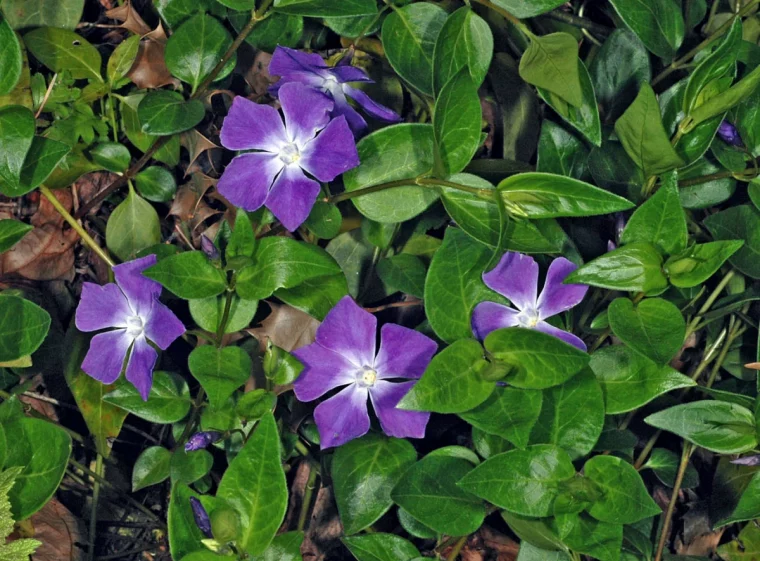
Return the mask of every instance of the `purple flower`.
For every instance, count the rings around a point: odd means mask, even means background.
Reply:
[[[124,366],[125,358],[129,355],[126,367],[126,378],[136,387],[143,399],[147,400],[152,384],[153,370],[158,355],[149,342],[164,350],[186,331],[184,325],[166,306],[159,302],[161,287],[160,283],[142,276],[141,272],[157,262],[156,255],[151,255],[112,267],[117,282],[102,286],[92,283],[84,283],[80,302],[76,311],[75,324],[79,330],[88,332],[111,328],[115,328],[96,335],[92,338],[88,352],[82,364],[82,371],[105,384],[111,384],[117,380]]]
[[[217,431],[205,431],[193,434],[185,444],[184,449],[186,452],[195,451],[208,447],[209,445],[218,441],[223,437],[222,433]]]
[[[316,332],[316,342],[292,352],[304,365],[304,370],[294,384],[295,396],[301,401],[313,401],[336,387],[346,387],[316,407],[314,414],[323,449],[344,444],[367,433],[370,427],[367,399],[370,398],[383,430],[388,436],[422,438],[430,415],[426,412],[407,411],[395,408],[397,404],[422,375],[437,349],[436,343],[419,332],[394,324],[387,324],[382,327],[380,350],[376,355],[377,319],[358,305],[347,295],[330,311]],[[391,382],[392,378],[406,380],[401,382]]]
[[[719,126],[716,134],[725,142],[730,145],[739,147],[744,145],[737,128],[733,124],[726,120],[723,120]]]
[[[280,76],[280,81],[270,88],[270,92],[277,96],[281,87],[288,83],[297,82],[323,92],[334,100],[333,117],[344,116],[355,134],[361,137],[367,130],[367,123],[348,101],[347,97],[352,98],[370,117],[389,122],[398,122],[402,120],[394,111],[374,101],[363,91],[347,84],[351,82],[373,82],[363,70],[350,65],[350,56],[344,57],[336,67],[329,67],[318,54],[301,52],[290,48],[278,46],[275,50],[269,66],[270,75]]]
[[[569,309],[581,302],[589,288],[585,285],[561,283],[577,267],[565,258],[556,258],[549,266],[545,284],[541,294],[537,298],[538,280],[538,266],[533,258],[519,253],[507,252],[493,270],[483,274],[483,280],[488,287],[509,299],[516,309],[493,302],[481,302],[473,310],[471,325],[476,338],[482,340],[491,332],[498,329],[516,326],[535,329],[554,336],[585,351],[586,347],[582,340],[575,335],[552,326],[544,320]]]
[[[280,99],[286,124],[273,107],[254,103],[240,96],[235,98],[221,130],[221,142],[227,148],[233,150],[258,150],[237,156],[228,165],[218,183],[218,191],[232,203],[248,211],[253,211],[264,205],[275,215],[288,230],[293,231],[306,220],[320,191],[320,183],[305,176],[304,170],[321,182],[329,182],[342,173],[359,165],[359,160],[353,136],[344,118],[340,117],[331,121],[329,113],[333,108],[333,101],[323,94],[300,84],[285,84],[280,90]]]
[[[749,466],[756,466],[760,465],[760,455],[751,455],[753,456],[748,456],[736,459],[731,461],[732,464],[742,465]]]
[[[211,239],[204,234],[201,234],[201,248],[208,258],[212,260],[216,260],[220,259],[220,255],[219,251]]]
[[[190,497],[190,502],[193,514],[194,520],[197,526],[205,536],[207,538],[213,538],[210,519],[208,514],[199,499],[195,497]]]

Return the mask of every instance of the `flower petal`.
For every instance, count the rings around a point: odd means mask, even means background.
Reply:
[[[360,368],[373,365],[375,360],[377,321],[373,315],[357,305],[350,296],[345,296],[329,312],[317,330],[316,335],[317,343],[341,355]]]
[[[333,92],[333,96],[335,104],[332,114],[333,118],[345,117],[350,127],[356,138],[364,136],[368,131],[368,126],[366,121],[348,101],[344,93],[341,91],[339,92]]]
[[[488,272],[483,274],[483,280],[488,287],[509,299],[518,310],[532,309],[536,306],[538,275],[538,266],[534,259],[530,256],[514,252],[506,252],[495,268]]]
[[[284,165],[278,156],[263,152],[243,154],[234,158],[227,166],[218,182],[217,189],[221,195],[233,204],[248,211],[254,211],[262,206],[278,173],[283,169]]]
[[[501,304],[493,302],[482,302],[476,305],[472,313],[471,324],[474,335],[479,340],[484,340],[487,335],[493,331],[504,328],[511,327],[518,325],[518,311]]]
[[[373,81],[366,73],[365,71],[357,67],[349,65],[331,67],[328,71],[337,81],[338,83],[355,82],[363,82],[372,83]]]
[[[224,147],[231,150],[265,150],[271,152],[277,152],[282,144],[288,141],[282,119],[276,109],[270,106],[256,103],[241,96],[236,96],[224,121],[220,135],[221,142]]]
[[[315,53],[308,53],[285,47],[277,46],[273,54],[269,64],[268,71],[271,76],[278,76],[285,77],[295,72],[315,72],[319,69],[327,68],[327,65],[320,55]]]
[[[158,355],[156,351],[149,344],[144,336],[140,336],[135,340],[126,370],[126,379],[133,384],[140,394],[143,400],[147,401],[152,384],[153,376],[153,371]]]
[[[430,417],[430,412],[409,411],[395,408],[404,395],[413,387],[416,381],[393,383],[385,381],[377,381],[369,391],[375,412],[380,421],[383,432],[389,436],[399,438],[424,438],[425,430]]]
[[[319,183],[306,177],[301,169],[296,165],[286,166],[275,181],[264,203],[288,231],[294,231],[306,220],[320,192]]]
[[[142,275],[143,271],[157,262],[156,256],[152,254],[142,258],[133,260],[113,267],[116,283],[125,295],[133,312],[146,320],[155,300],[160,296],[162,288],[159,283]]]
[[[362,436],[368,432],[370,427],[370,420],[367,405],[368,390],[353,383],[334,396],[318,405],[313,413],[320,435],[320,445],[322,449],[339,446],[351,440]]]
[[[133,315],[126,298],[116,284],[112,283],[101,286],[93,283],[85,282],[83,285],[79,304],[76,310],[75,323],[78,330],[85,332],[94,331],[110,327],[126,327],[126,318]]]
[[[369,115],[376,119],[389,122],[400,122],[402,119],[398,114],[389,108],[376,102],[371,98],[362,90],[345,85],[343,87],[344,92],[350,97]]]
[[[302,147],[327,125],[330,119],[329,113],[333,110],[333,101],[328,96],[321,92],[301,84],[293,82],[283,85],[278,92],[285,120],[288,138],[290,142],[294,142]]]
[[[562,284],[565,278],[578,267],[565,258],[561,257],[553,260],[548,269],[545,284],[536,304],[540,319],[545,319],[574,307],[584,299],[589,286],[580,284]]]
[[[166,350],[172,342],[181,336],[185,331],[185,326],[170,309],[159,301],[155,300],[150,316],[145,326],[145,333],[149,340],[158,346],[161,350]]]
[[[293,355],[304,365],[304,369],[294,383],[294,389],[296,397],[303,402],[315,400],[334,388],[355,383],[358,367],[341,355],[324,347],[317,342],[292,351]]]
[[[344,117],[338,117],[330,122],[317,136],[303,147],[299,164],[305,170],[322,182],[329,182],[339,175],[359,165],[359,159],[354,137]]]
[[[431,339],[419,332],[396,324],[385,324],[381,329],[381,346],[374,363],[378,379],[399,378],[416,379],[420,378],[437,350],[437,344]]]
[[[105,384],[110,384],[116,381],[121,373],[127,352],[132,341],[132,337],[127,334],[124,328],[95,335],[91,340],[89,349],[81,367],[86,374]]]
[[[585,343],[580,338],[573,334],[555,327],[544,321],[539,321],[535,328],[540,331],[558,338],[569,344],[578,348],[583,351],[587,350]]]

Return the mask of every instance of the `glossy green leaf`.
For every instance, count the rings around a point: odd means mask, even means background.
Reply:
[[[177,185],[174,175],[168,170],[162,167],[156,166],[150,166],[138,173],[134,180],[136,189],[145,199],[155,202],[167,202],[172,200],[177,189]]]
[[[245,383],[252,374],[253,364],[248,354],[240,347],[230,346],[219,349],[209,345],[204,345],[194,349],[188,358],[188,367],[193,376],[199,381],[208,394],[210,406],[215,409],[221,409],[233,392]]]
[[[609,456],[597,456],[587,461],[584,466],[584,476],[595,483],[602,490],[602,494],[594,503],[589,510],[589,514],[598,520],[618,524],[632,524],[640,520],[660,514],[661,510],[650,496],[640,476],[633,466],[620,458]]]
[[[480,405],[468,411],[458,415],[473,426],[487,433],[499,436],[512,443],[519,448],[525,448],[528,444],[531,431],[538,420],[541,408],[543,394],[539,391],[505,387],[496,387],[491,395]]]
[[[571,561],[571,558],[569,554],[563,551],[552,551],[539,548],[526,541],[520,542],[520,547],[517,558],[517,561]]]
[[[514,450],[494,456],[475,468],[459,481],[460,487],[506,510],[526,516],[537,517],[549,516],[552,512],[552,504],[559,491],[558,484],[574,476],[575,471],[570,458],[562,449],[549,445],[528,446],[525,450]]]
[[[516,387],[528,389],[543,389],[561,384],[572,377],[588,364],[589,355],[559,339],[536,330],[516,327],[493,331],[485,338],[484,345],[486,349],[495,360],[505,363],[513,368],[507,379],[509,384]]]
[[[120,43],[113,52],[109,58],[107,64],[107,76],[109,83],[112,87],[128,74],[137,56],[141,39],[139,35],[133,35]]]
[[[378,278],[376,268],[373,264],[377,259],[377,248],[366,239],[362,230],[357,229],[344,233],[331,240],[326,247],[326,251],[337,263],[346,279],[349,292],[355,299],[373,301],[386,295],[385,290]]]
[[[287,507],[288,497],[286,481],[281,462],[281,443],[276,423],[272,414],[266,414],[260,421],[253,434],[236,457],[230,464],[219,485],[217,497],[228,501],[240,513],[242,530],[238,543],[250,555],[258,555],[264,551],[271,542],[284,518]]]
[[[274,5],[275,10],[283,13],[314,17],[336,17],[359,16],[377,13],[377,6],[374,0],[342,0],[338,3],[328,2],[321,0],[275,0]]]
[[[748,523],[733,541],[725,543],[717,548],[717,554],[725,561],[750,561],[760,555],[760,528],[754,523]]]
[[[17,243],[31,230],[33,229],[33,226],[13,219],[2,219],[0,222],[0,253],[7,251],[13,247]]]
[[[8,196],[18,196],[26,192],[21,186],[20,178],[25,157],[33,142],[35,127],[35,119],[31,111],[25,107],[12,105],[7,107],[0,108],[0,191]]]
[[[692,111],[682,123],[680,127],[684,133],[688,133],[701,123],[715,116],[724,114],[727,111],[751,96],[756,90],[760,82],[760,67],[757,67],[747,74],[738,82],[728,89],[712,97]]]
[[[169,478],[170,474],[170,464],[172,457],[171,452],[162,446],[153,446],[144,450],[137,458],[134,465],[132,473],[132,492],[160,483]]]
[[[664,264],[664,269],[672,285],[684,288],[688,288],[700,285],[714,275],[727,260],[743,246],[744,242],[740,240],[720,241],[694,245],[677,254],[670,257]]]
[[[672,451],[664,448],[654,448],[647,461],[640,469],[652,469],[658,479],[664,484],[671,488],[674,486],[677,476],[678,469],[680,461],[680,456]],[[681,486],[686,489],[693,489],[699,485],[699,474],[693,464],[689,463],[685,472]]]
[[[273,52],[278,45],[293,48],[297,47],[304,31],[304,17],[277,12],[273,12],[265,19],[260,21],[246,38],[246,42],[255,48],[267,52]],[[228,12],[228,19],[238,34],[250,20],[250,12]],[[329,27],[329,20],[353,21],[367,17],[374,20],[377,16],[362,16],[358,17],[336,18],[324,18],[325,25]]]
[[[200,551],[207,552],[201,541],[206,538],[195,522],[189,497],[199,498],[197,494],[184,484],[175,484],[171,491],[167,518],[169,547],[172,558],[183,559],[186,555]]]
[[[192,403],[189,389],[184,379],[176,374],[163,371],[155,371],[148,401],[143,400],[135,387],[131,384],[121,380],[114,385],[116,389],[105,395],[102,401],[117,406],[151,423],[166,424],[174,423],[183,419],[190,410]]]
[[[202,450],[187,452],[182,447],[178,447],[172,454],[170,462],[170,475],[173,484],[180,483],[187,484],[191,484],[199,480],[210,472],[213,462],[213,456],[206,450]]]
[[[422,298],[424,293],[424,288],[426,276],[426,270],[424,265],[418,257],[407,254],[400,254],[384,259],[377,263],[377,274],[384,284],[391,290],[397,290],[410,295]]]
[[[137,108],[137,115],[141,126],[140,131],[149,135],[160,136],[170,135],[192,129],[202,120],[205,114],[203,103],[197,99],[186,101],[182,95],[176,92],[167,90],[156,90],[148,93],[140,102]]]
[[[189,309],[194,321],[203,329],[212,333],[216,333],[226,304],[225,294],[201,299],[193,299],[189,301]],[[258,300],[243,300],[235,293],[232,297],[229,315],[225,329],[225,333],[233,333],[249,326],[258,308]]]
[[[434,51],[433,62],[433,79],[435,92],[441,92],[442,88],[462,69],[466,68],[476,89],[483,82],[488,71],[493,53],[494,38],[490,28],[486,22],[469,7],[464,7],[457,10],[447,18],[437,38]]]
[[[108,220],[106,227],[106,243],[109,250],[122,261],[127,261],[134,258],[140,251],[161,242],[160,221],[157,213],[153,206],[140,197],[130,188],[127,196],[114,210]]]
[[[306,280],[296,287],[287,289],[283,288],[276,290],[274,296],[291,306],[300,310],[318,319],[322,320],[341,298],[348,294],[346,277],[342,273],[337,275],[331,275],[311,278]]]
[[[681,13],[680,6],[670,0],[609,0],[623,21],[641,40],[651,52],[667,61],[671,59],[683,41],[684,35],[684,21]]]
[[[499,183],[497,190],[507,204],[515,205],[531,219],[599,215],[626,210],[634,206],[630,201],[584,182],[554,174],[533,172],[535,173],[521,173],[507,178]]]
[[[658,298],[645,299],[635,306],[629,298],[617,298],[608,306],[608,320],[614,334],[631,348],[659,364],[667,364],[682,347],[686,329],[686,323],[678,307],[666,300]]]
[[[580,107],[583,103],[583,94],[580,81],[578,66],[578,44],[575,38],[568,33],[560,32],[542,36],[531,36],[528,48],[520,59],[519,72],[521,77],[528,83],[544,89],[558,96],[565,101],[576,107]]]
[[[41,27],[25,34],[23,40],[29,52],[38,60],[53,71],[58,73],[66,71],[75,79],[89,79],[102,82],[101,71],[102,60],[99,51],[90,43],[80,35],[69,30],[52,27]]]
[[[513,532],[524,542],[528,542],[538,547],[552,551],[559,551],[568,549],[556,534],[549,526],[550,520],[546,519],[537,519],[523,516],[507,511],[502,511],[500,514]]]
[[[417,453],[408,441],[371,433],[337,448],[333,459],[331,472],[336,501],[346,535],[356,534],[376,521],[392,507],[391,491],[403,474],[416,460]]]
[[[577,179],[582,179],[586,172],[589,152],[583,142],[560,126],[546,119],[542,124],[539,142],[536,169],[539,172],[568,176]]]
[[[534,17],[550,11],[562,4],[561,0],[494,0],[494,4],[506,10],[516,17],[522,19]]]
[[[17,188],[4,188],[5,193],[10,196],[20,196],[36,188],[46,181],[59,165],[63,165],[65,156],[70,153],[70,148],[66,144],[45,137],[35,136],[25,158],[21,171],[19,184]]]
[[[433,190],[414,185],[412,179],[427,173],[432,169],[434,160],[434,135],[432,126],[424,124],[400,124],[383,128],[365,137],[357,145],[361,165],[344,173],[343,178],[346,191],[353,191],[375,185],[410,178],[409,184],[379,192],[353,198],[352,202],[363,215],[378,222],[387,223],[403,222],[421,213],[438,198],[438,194]],[[429,6],[440,9],[429,4],[414,4],[410,6]],[[398,201],[403,199],[404,204],[399,206]]]
[[[564,281],[570,283],[587,284],[604,288],[651,294],[661,293],[667,286],[667,280],[662,271],[662,257],[653,245],[647,243],[635,242],[624,246],[601,256],[582,266],[569,275]]]
[[[483,350],[480,344],[472,339],[462,339],[455,342],[433,357],[422,377],[402,399],[397,406],[403,409],[447,413],[461,413],[470,410],[484,402],[494,390],[494,383],[481,378],[480,373],[488,364],[483,358]]]
[[[475,496],[459,487],[456,483],[472,470],[472,464],[468,461],[460,458],[448,456],[427,456],[407,470],[391,493],[392,499],[418,521],[439,533],[455,536],[465,536],[477,530],[485,519],[485,507],[482,501]]]
[[[92,147],[89,151],[89,156],[92,161],[103,169],[117,173],[122,173],[126,171],[129,166],[131,158],[129,150],[125,145],[114,142],[101,142]]]
[[[21,47],[17,37],[5,17],[0,17],[0,96],[5,96],[12,92],[21,78],[23,60]]]
[[[242,209],[238,209],[236,215],[234,226],[225,250],[225,259],[228,261],[236,257],[252,257],[255,249],[256,241],[252,223],[247,213]]]
[[[223,272],[213,266],[202,251],[189,251],[167,257],[145,270],[144,275],[160,283],[166,288],[181,298],[192,299],[213,297],[223,292],[226,288],[227,283]]]
[[[120,100],[119,107],[122,119],[122,127],[127,137],[132,144],[142,152],[146,151],[158,140],[154,137],[142,131],[141,124],[138,117],[137,110],[140,102],[144,99],[147,94],[134,94],[124,97]],[[180,147],[179,136],[176,135],[171,137],[161,148],[157,150],[154,156],[155,159],[170,166],[176,166],[179,162]]]
[[[304,533],[300,531],[291,531],[276,536],[268,548],[260,555],[251,557],[251,561],[302,561],[302,557],[300,551],[302,543],[304,540]]]
[[[729,262],[741,272],[752,278],[760,278],[760,262],[756,257],[760,250],[760,214],[753,206],[746,204],[729,208],[711,215],[704,220],[705,225],[716,240],[743,240],[745,244],[729,258]]]
[[[409,561],[420,556],[419,552],[413,544],[405,539],[392,534],[376,533],[366,535],[342,538],[343,542],[358,561]]]
[[[694,381],[666,365],[658,365],[623,345],[615,345],[600,349],[592,355],[590,366],[601,385],[605,395],[605,407],[607,414],[618,414],[632,411],[648,403],[660,395],[677,389],[696,385]]]
[[[57,9],[51,9],[48,0],[0,0],[0,8],[4,13],[12,29],[21,29],[46,26],[70,29],[74,29],[80,21],[84,6],[84,0],[60,0],[55,7]]]
[[[329,204],[318,200],[315,204],[312,210],[304,224],[304,226],[316,236],[322,239],[331,239],[337,236],[340,232],[342,226],[343,218],[339,209],[336,205]]]
[[[718,401],[703,400],[675,406],[648,416],[644,421],[649,425],[675,434],[696,445],[720,454],[732,454],[744,452],[753,449],[757,444],[754,416],[750,410],[736,404]]]
[[[44,340],[50,327],[51,319],[47,311],[30,301],[15,295],[6,295],[0,294],[0,362],[10,362],[31,354],[37,350]]]
[[[480,143],[482,111],[476,85],[467,69],[462,69],[443,86],[436,100],[433,123],[435,140],[443,171],[446,176],[461,172],[471,160]]]
[[[751,478],[745,488],[741,490],[741,495],[735,507],[729,516],[714,525],[718,527],[733,523],[753,520],[760,516],[760,503],[758,503],[758,497],[760,497],[760,476],[755,474]]]
[[[584,513],[560,516],[550,521],[551,529],[556,533],[562,535],[562,542],[567,548],[580,553],[584,553],[599,561],[621,561],[621,554],[623,538],[623,525],[598,521]]]

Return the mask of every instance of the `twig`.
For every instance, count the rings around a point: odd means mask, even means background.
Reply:
[[[555,10],[544,14],[549,18],[605,36],[609,35],[613,30],[606,26],[597,23],[583,17],[577,16],[573,14],[559,10]]]
[[[455,561],[459,555],[464,546],[467,542],[469,536],[462,536],[456,543],[447,557],[447,561]]]
[[[310,463],[309,465],[309,475],[305,487],[298,521],[297,530],[300,531],[304,530],[309,512],[312,498],[315,488],[317,487],[316,480],[318,472]]]
[[[667,508],[663,522],[662,528],[654,561],[661,561],[665,546],[667,542],[673,515],[680,490],[693,448],[691,444],[685,441],[680,462],[670,501]]]
[[[52,90],[56,82],[58,74],[54,73],[52,78],[40,105],[40,106],[35,114],[35,119],[39,117],[43,110],[52,92]]]
[[[372,313],[377,313],[388,309],[397,308],[404,308],[408,307],[419,306],[423,304],[423,300],[409,300],[411,301],[406,301],[391,303],[375,307],[364,307],[365,311]]]
[[[100,491],[100,479],[94,479],[93,484],[93,493],[91,501],[91,510],[89,531],[88,544],[88,550],[87,557],[88,561],[94,561],[95,553],[95,547],[97,531],[97,514]],[[101,479],[104,475],[103,464],[103,456],[98,453],[96,460],[95,472]]]

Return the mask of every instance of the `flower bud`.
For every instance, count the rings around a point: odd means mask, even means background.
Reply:
[[[193,434],[189,439],[185,445],[184,448],[186,452],[195,451],[206,448],[211,444],[216,442],[222,438],[222,433],[217,431],[206,431]]]
[[[751,455],[753,456],[748,456],[736,459],[731,461],[732,464],[742,465],[749,466],[755,466],[760,465],[760,455]]]
[[[190,497],[190,502],[193,513],[194,520],[197,526],[207,538],[212,538],[213,536],[211,528],[211,523],[207,512],[199,500],[195,497]]]
[[[211,527],[216,540],[222,543],[233,541],[237,538],[240,528],[240,521],[237,513],[233,510],[229,508],[224,507],[213,510],[211,514]]]
[[[727,120],[723,120],[717,131],[717,135],[726,143],[733,146],[743,146],[743,142],[736,127]]]
[[[205,235],[201,235],[201,247],[202,251],[206,254],[209,259],[213,260],[217,260],[220,258],[220,254],[213,241]]]

